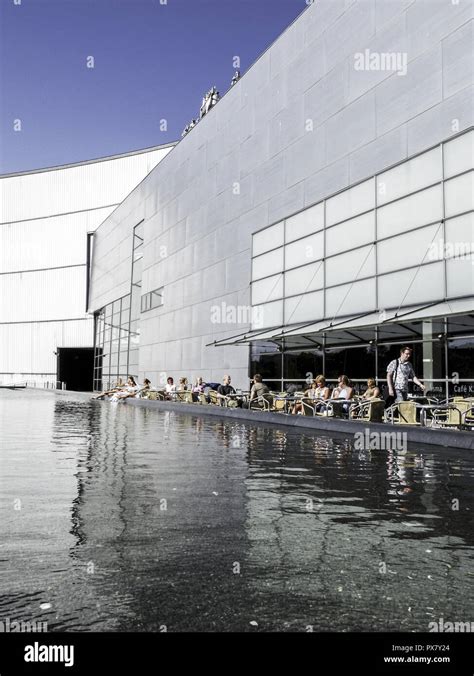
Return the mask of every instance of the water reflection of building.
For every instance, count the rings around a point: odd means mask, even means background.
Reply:
[[[278,462],[269,450],[275,442],[271,430],[254,428],[248,435],[250,471],[247,481],[248,510],[247,533],[251,544],[247,565],[257,572],[253,580],[254,585],[271,606],[275,598],[282,598],[283,609],[276,609],[271,628],[276,628],[275,622],[300,630],[312,625],[315,630],[426,630],[429,616],[438,617],[463,608],[467,617],[472,599],[465,597],[464,579],[471,564],[470,541],[466,518],[473,508],[469,475],[461,456],[439,458],[439,453],[424,449],[357,453],[351,449],[351,440],[318,438],[281,431],[275,446],[284,449]],[[465,512],[452,511],[452,495],[462,496]]]
[[[130,431],[116,419],[116,411],[113,407],[92,406],[90,402],[59,399],[55,403],[52,443],[63,451],[67,448],[76,458],[76,477],[77,491],[71,507],[71,534],[75,540],[69,551],[70,565],[67,578],[62,585],[56,583],[55,593],[61,599],[57,602],[58,610],[54,629],[117,630],[122,623],[132,625],[135,615],[132,598],[125,587],[119,589],[114,583],[114,576],[127,568],[126,552],[120,545],[120,538],[127,526],[127,515],[123,507],[125,469],[127,461],[127,438]]]
[[[72,529],[78,543],[71,549],[71,556],[83,570],[93,563],[93,574],[83,576],[83,583],[100,607],[91,611],[100,623],[112,622],[112,629],[135,631],[183,630],[224,629],[232,620],[225,593],[216,599],[216,588],[229,587],[231,592],[240,581],[232,571],[233,563],[244,560],[247,543],[245,532],[245,485],[246,463],[241,460],[243,448],[233,454],[228,430],[205,426],[202,419],[132,407],[97,404],[89,404],[89,414],[83,422],[89,425],[88,442],[79,457],[77,474],[78,494],[73,506]],[[216,618],[209,615],[211,608],[216,608]],[[208,615],[199,616],[203,608]]]
[[[60,626],[118,630],[216,630],[248,629],[250,620],[258,621],[260,629],[414,629],[425,629],[429,619],[449,616],[455,608],[467,615],[472,600],[464,582],[472,558],[466,517],[474,508],[470,491],[472,464],[462,451],[441,453],[424,448],[397,451],[356,452],[351,439],[303,434],[290,430],[207,419],[141,408],[60,399],[56,402],[51,441],[56,460],[76,458],[77,495],[72,504],[70,562],[67,578],[55,584],[55,595],[61,597]],[[458,497],[462,508],[452,511],[451,500]]]

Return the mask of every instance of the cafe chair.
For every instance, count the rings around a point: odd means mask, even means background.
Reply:
[[[176,395],[176,399],[178,402],[187,403],[193,403],[192,391],[184,391],[182,392],[177,392]]]
[[[472,403],[466,400],[461,399],[450,404],[443,408],[432,410],[432,427],[452,427],[461,428],[463,421],[463,414],[464,416],[464,422],[472,407]]]
[[[384,422],[385,404],[384,400],[378,398],[365,401],[360,401],[351,407],[350,412],[350,418],[353,420],[358,420],[366,422]]]
[[[260,395],[252,400],[249,404],[249,409],[258,410],[263,410],[269,412],[272,410],[273,402],[273,396],[269,393]]]
[[[209,398],[211,404],[217,405],[221,405],[221,401],[220,396],[216,390],[209,390],[208,394]]]
[[[390,406],[385,412],[385,420],[393,424],[408,425],[420,425],[416,418],[418,405],[412,401],[401,401]]]

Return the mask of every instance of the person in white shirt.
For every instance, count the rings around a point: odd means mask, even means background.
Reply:
[[[174,380],[171,376],[167,378],[167,383],[165,387],[166,398],[169,399],[173,399],[176,392],[176,385],[174,385]]]
[[[117,392],[112,398],[112,401],[116,401],[128,398],[129,397],[135,397],[140,388],[137,384],[133,376],[129,376],[125,390],[121,392]]]

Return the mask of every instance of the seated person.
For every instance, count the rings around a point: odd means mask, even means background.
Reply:
[[[322,407],[321,403],[329,398],[330,392],[329,388],[325,385],[325,377],[321,374],[311,383],[311,388],[305,391],[305,399],[310,400],[305,402],[305,404],[310,406],[316,410],[318,410]],[[302,413],[304,409],[303,406],[303,400],[296,402],[291,413]]]
[[[188,379],[185,377],[180,377],[178,387],[177,385],[176,391],[181,392],[187,391],[188,389]]]
[[[145,378],[142,386],[139,390],[136,395],[137,398],[146,398],[148,394],[148,392],[152,390],[152,385],[150,380],[146,378]]]
[[[315,396],[316,399],[325,400],[329,399],[330,395],[330,390],[326,383],[324,375],[320,375],[316,378],[315,382],[317,385]]]
[[[256,402],[257,405],[263,407],[263,403],[259,398],[269,393],[269,389],[262,381],[262,377],[260,374],[256,374],[253,378],[252,382],[253,382],[250,392],[249,403],[249,407],[251,406],[252,402]]]
[[[219,385],[217,389],[218,395],[221,400],[221,405],[223,405],[226,397],[229,395],[233,395],[236,394],[234,387],[231,384],[231,378],[229,375],[225,375],[223,379],[223,384]]]
[[[339,375],[337,384],[332,391],[330,399],[336,399],[339,397],[339,393],[341,389],[341,375],[340,377]]]
[[[369,400],[373,399],[380,398],[380,389],[376,385],[375,379],[369,378],[367,381],[367,389],[361,397],[362,400]]]
[[[93,396],[92,399],[100,399],[104,397],[112,395],[117,392],[121,391],[125,388],[125,384],[123,383],[122,378],[118,378],[117,382],[115,386],[109,390],[105,391]]]
[[[330,399],[341,400],[348,402],[353,399],[354,393],[354,388],[350,384],[349,378],[345,375],[338,376],[338,385],[334,390]],[[350,403],[344,403],[342,407],[344,414],[348,415]]]
[[[112,401],[116,401],[124,399],[131,397],[135,397],[139,390],[140,389],[135,380],[133,376],[129,376],[127,383],[127,385],[124,390],[116,392],[112,397]]]
[[[205,385],[202,377],[199,377],[195,379],[194,384],[192,387],[192,398],[194,402],[198,402],[200,399],[200,395],[204,393]]]
[[[166,399],[173,399],[176,392],[176,387],[174,384],[174,380],[171,376],[167,378],[167,383],[165,387],[165,395]]]
[[[204,389],[205,385],[202,377],[198,377],[200,378],[196,378],[193,386],[192,391],[194,393],[200,394],[204,392]]]
[[[315,400],[315,394],[317,386],[316,382],[317,381],[313,380],[309,388],[304,391],[304,399],[311,400]],[[291,409],[291,414],[303,414],[304,410],[303,399],[298,399],[300,400],[295,401]]]
[[[350,383],[349,378],[345,375],[341,375],[338,379],[338,385],[334,390],[331,398],[336,399],[340,399],[349,400],[353,398],[354,394],[354,390]]]

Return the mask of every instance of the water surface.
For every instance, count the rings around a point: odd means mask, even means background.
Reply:
[[[429,621],[474,621],[472,493],[474,465],[472,452],[410,445],[407,451],[356,451],[352,439],[264,426],[91,401],[80,395],[29,391],[0,391],[1,446],[0,451],[0,619],[47,621],[49,630],[101,631],[427,631]]]

